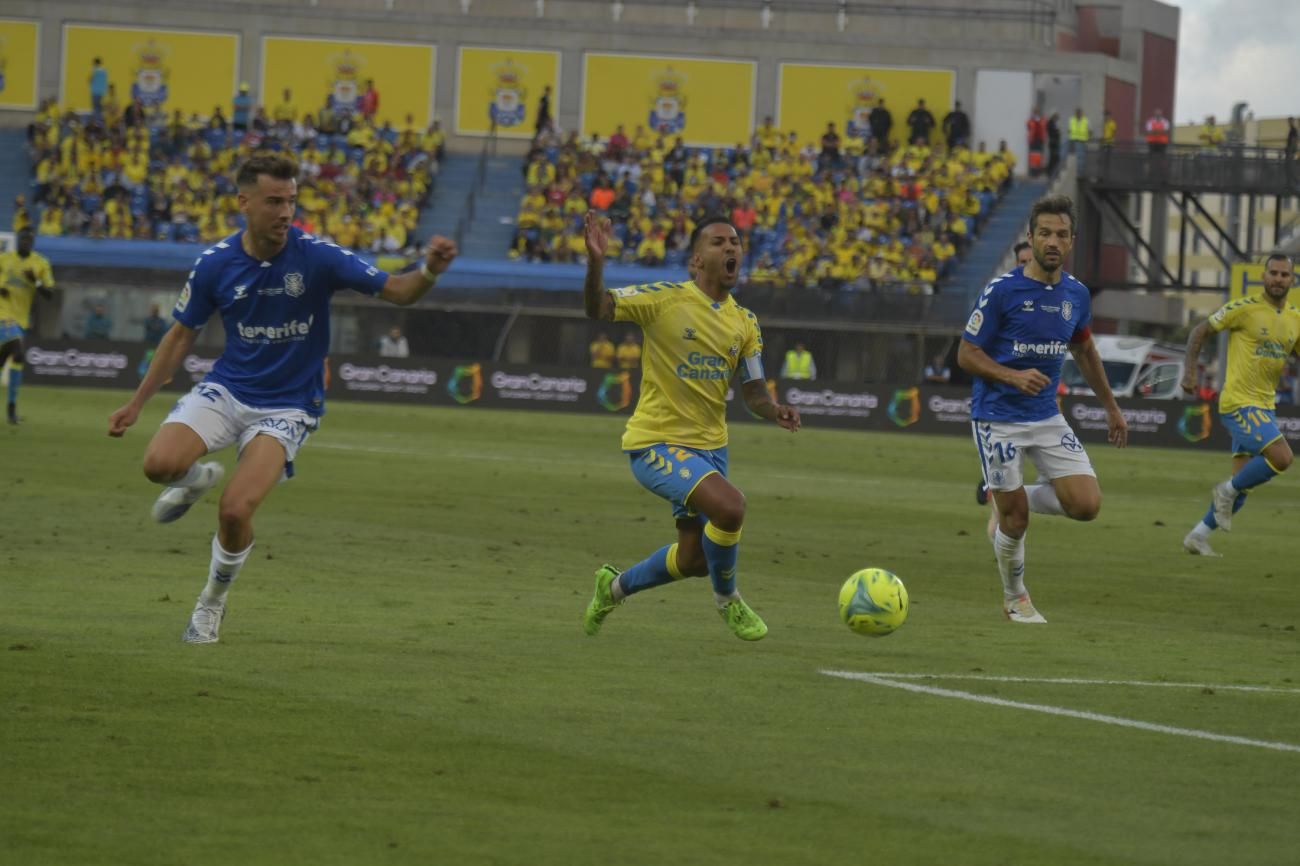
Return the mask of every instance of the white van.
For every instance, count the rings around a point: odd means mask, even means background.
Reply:
[[[1180,386],[1185,364],[1185,350],[1147,338],[1107,335],[1094,335],[1093,339],[1102,361],[1111,388],[1116,398],[1180,399],[1182,395]],[[1092,391],[1088,386],[1072,356],[1066,355],[1060,380],[1070,395],[1092,395]]]

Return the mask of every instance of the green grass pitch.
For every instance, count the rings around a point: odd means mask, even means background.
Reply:
[[[758,645],[735,640],[714,613],[707,580],[652,590],[615,611],[595,640],[580,629],[594,569],[606,560],[625,567],[673,538],[668,506],[636,485],[618,448],[618,418],[336,403],[298,461],[298,478],[274,491],[257,518],[257,547],[232,592],[220,645],[186,646],[178,639],[205,576],[217,497],[169,527],[148,520],[156,490],[139,472],[144,445],[169,404],[160,397],[123,442],[103,433],[123,393],[27,388],[22,428],[0,430],[0,855],[5,864],[794,864],[1295,864],[1300,845],[1296,790],[1300,752],[1187,737],[1187,730],[1300,746],[1300,580],[1295,529],[1300,510],[1293,471],[1254,494],[1230,535],[1214,534],[1223,560],[1186,556],[1179,543],[1229,465],[1226,455],[1089,446],[1105,492],[1101,518],[1087,525],[1034,515],[1028,537],[1027,582],[1049,625],[1016,627],[1002,620],[997,572],[972,490],[978,467],[965,438],[733,427],[730,476],[749,496],[739,586],[772,630]],[[853,570],[885,566],[905,580],[913,603],[908,624],[888,639],[859,638],[837,622],[836,591]],[[907,683],[1171,727],[1158,732],[823,676],[821,670],[1198,683],[1206,688],[941,679]]]

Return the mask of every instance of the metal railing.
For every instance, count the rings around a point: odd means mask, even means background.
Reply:
[[[496,155],[497,147],[496,125],[494,120],[481,148],[476,165],[474,180],[467,195],[458,220],[454,235],[454,239],[458,248],[463,246],[464,235],[474,220],[478,195],[485,185],[488,159]]]
[[[1300,160],[1288,159],[1284,149],[1238,146],[1209,149],[1194,145],[1169,145],[1164,151],[1154,150],[1144,143],[1128,142],[1105,147],[1096,142],[1088,145],[1079,179],[1098,188],[1156,192],[1173,191],[1278,196],[1300,194]]]

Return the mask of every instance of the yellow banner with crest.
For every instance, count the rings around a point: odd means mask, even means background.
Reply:
[[[628,138],[634,138],[638,127],[663,135],[670,144],[679,135],[691,146],[733,146],[749,140],[754,128],[756,68],[755,62],[696,58],[588,53],[584,55],[584,88],[580,130],[584,140],[594,134],[607,139],[620,124]]]
[[[37,107],[37,80],[39,60],[39,22],[11,19],[0,19],[0,109],[33,109]]]
[[[137,98],[150,111],[170,115],[179,109],[186,118],[194,113],[207,118],[219,104],[228,118],[238,83],[239,35],[232,33],[155,29],[139,29],[70,24],[63,28],[63,55],[60,83],[60,105],[81,113],[91,109],[90,82],[94,59],[100,58],[119,107],[124,108]]]
[[[551,116],[555,118],[559,100],[560,56],[559,52],[491,48],[461,47],[459,51],[455,131],[459,135],[487,135],[494,124],[499,137],[530,139],[534,133],[538,103],[546,89],[550,87],[549,102]]]
[[[318,112],[327,105],[338,111],[356,111],[369,82],[373,82],[379,98],[376,123],[389,122],[400,131],[409,123],[422,130],[430,124],[433,112],[435,46],[409,43],[354,40],[327,40],[277,36],[263,38],[261,89],[260,103],[270,107],[282,102],[285,89],[291,91],[291,101],[301,114]]]
[[[904,143],[908,130],[906,119],[922,98],[937,123],[931,141],[941,140],[940,123],[954,105],[955,71],[947,69],[934,69],[800,64],[784,63],[780,65],[777,125],[781,130],[797,132],[800,144],[819,142],[829,123],[834,123],[839,135],[863,135],[870,112],[882,98],[893,119],[891,136]]]

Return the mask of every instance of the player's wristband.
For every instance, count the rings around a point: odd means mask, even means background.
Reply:
[[[435,282],[438,276],[428,269],[426,262],[421,262],[419,272],[424,279],[431,284]]]

